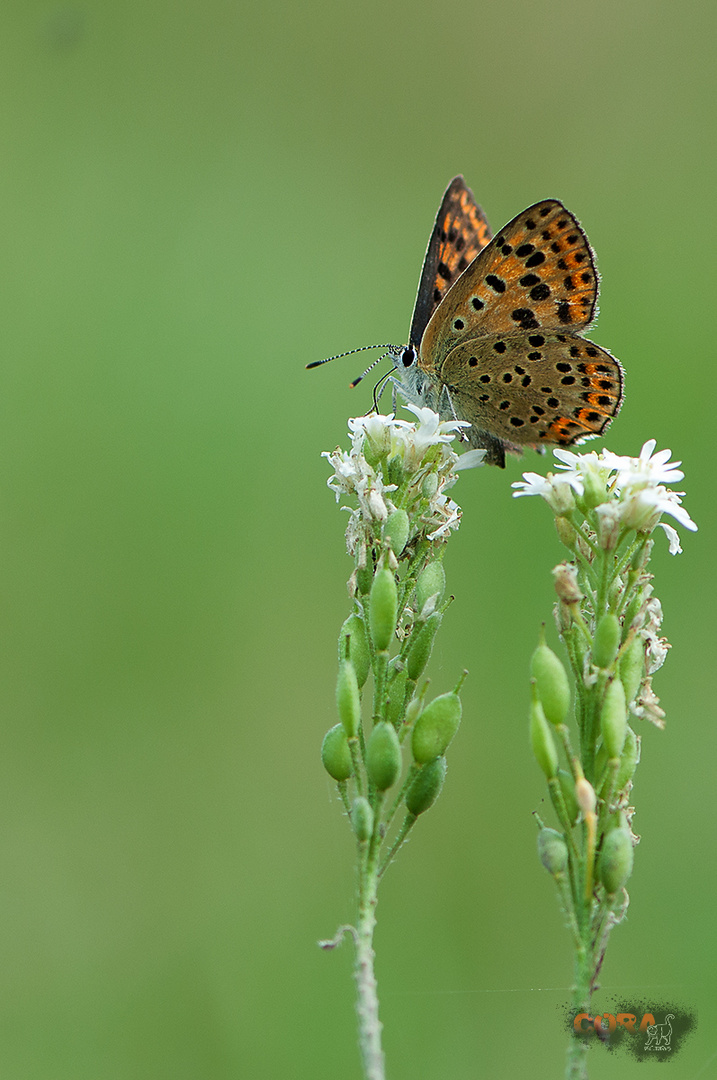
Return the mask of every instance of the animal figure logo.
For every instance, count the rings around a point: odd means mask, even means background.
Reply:
[[[674,1014],[671,1013],[666,1015],[664,1023],[648,1025],[646,1031],[648,1037],[644,1049],[670,1048],[672,1033],[672,1026],[670,1022],[674,1018]]]

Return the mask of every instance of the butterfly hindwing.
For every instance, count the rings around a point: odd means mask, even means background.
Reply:
[[[446,385],[457,416],[471,420],[478,430],[485,430],[516,445],[571,444],[588,436],[600,434],[619,410],[623,394],[623,379],[621,366],[607,351],[578,335],[536,331],[530,334],[492,335],[461,343],[448,354],[441,370],[441,381]]]

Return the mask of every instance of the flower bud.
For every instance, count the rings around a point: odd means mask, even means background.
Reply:
[[[597,875],[609,895],[613,895],[623,888],[633,869],[634,853],[632,839],[629,832],[625,829],[620,827],[614,829],[607,834],[604,839],[598,862]]]
[[[456,692],[449,692],[434,699],[423,709],[415,723],[412,734],[412,751],[414,759],[418,764],[426,764],[443,755],[456,733],[460,723],[462,712],[460,699]]]
[[[394,574],[384,567],[377,570],[371,589],[369,600],[369,623],[371,639],[377,651],[388,651],[395,632],[397,617],[397,588]]]
[[[381,721],[374,728],[368,740],[366,747],[366,767],[367,775],[378,791],[385,791],[394,784],[400,772],[401,766],[401,749],[395,729],[389,722]]]
[[[350,660],[342,660],[339,666],[339,671],[337,681],[336,696],[338,711],[341,722],[348,737],[356,737],[360,724],[360,696],[354,667]]]
[[[430,657],[435,637],[443,617],[440,612],[435,612],[422,624],[417,624],[414,630],[413,639],[407,654],[407,665],[408,677],[414,681],[418,680],[424,671]]]
[[[607,612],[598,621],[593,638],[592,651],[593,663],[598,667],[604,669],[611,667],[615,659],[620,642],[621,628],[617,616],[611,612]]]
[[[601,710],[600,721],[603,743],[609,758],[617,758],[621,755],[625,741],[627,726],[627,712],[624,687],[619,678],[613,678],[606,688]]]
[[[351,810],[351,821],[354,832],[359,842],[364,843],[370,840],[373,831],[374,817],[373,809],[367,799],[362,796],[358,796],[354,801]]]
[[[582,477],[584,491],[580,502],[587,508],[593,508],[605,502],[607,494],[606,485],[605,481],[591,469],[586,469]]]
[[[342,724],[337,724],[327,732],[322,743],[321,754],[322,762],[326,770],[333,779],[339,782],[347,780],[352,772],[352,762],[345,730]]]
[[[402,719],[406,694],[407,676],[406,666],[401,663],[401,668],[389,665],[390,680],[388,686],[386,717],[390,723],[397,727]]]
[[[568,862],[568,850],[563,836],[555,830],[548,828],[543,828],[539,831],[537,844],[540,861],[547,871],[554,877],[561,875],[565,872]]]
[[[619,674],[625,690],[625,696],[628,703],[635,700],[639,692],[645,673],[645,641],[640,634],[636,634],[627,646],[621,657],[619,667]]]
[[[640,759],[640,739],[628,724],[626,731],[626,736],[619,767],[615,779],[615,789],[618,793],[624,790],[633,777]]]
[[[577,582],[577,571],[574,565],[564,562],[553,568],[554,584],[559,600],[568,605],[579,603],[583,596]]]
[[[571,551],[576,550],[577,535],[574,527],[564,516],[558,516],[555,520],[556,530],[561,543]]]
[[[543,639],[534,652],[531,661],[531,673],[536,683],[537,692],[547,720],[556,726],[564,723],[570,703],[570,688],[566,671],[558,656],[546,645]]]
[[[446,760],[444,756],[439,756],[422,767],[411,784],[406,795],[405,804],[410,813],[417,816],[429,809],[436,800],[441,792],[446,772]]]
[[[383,527],[383,538],[389,540],[392,549],[395,555],[399,556],[404,549],[409,538],[410,526],[408,515],[404,509],[400,508],[391,512]]]
[[[362,450],[363,455],[369,464],[374,468],[388,455],[391,445],[391,435],[389,427],[377,418],[369,418],[364,427],[364,436]]]
[[[595,812],[596,804],[596,795],[593,787],[582,775],[576,781],[575,788],[576,801],[585,819]]]
[[[420,573],[415,588],[416,608],[419,613],[428,600],[437,594],[439,602],[445,592],[446,580],[442,560],[435,559],[429,562]]]
[[[542,706],[534,691],[530,709],[530,735],[533,752],[537,762],[547,778],[551,779],[557,775],[558,767],[558,758],[554,740]]]
[[[421,494],[427,499],[431,500],[435,495],[438,489],[439,480],[437,475],[433,470],[425,475],[421,485]]]
[[[370,656],[364,621],[357,613],[353,613],[345,621],[341,629],[338,642],[339,662],[346,658],[346,643],[347,637],[349,642],[349,657],[354,667],[358,686],[363,687],[367,679],[370,668]]]

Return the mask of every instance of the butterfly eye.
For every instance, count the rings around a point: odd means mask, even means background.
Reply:
[[[415,360],[415,350],[410,346],[404,350],[401,358],[403,365],[407,368],[413,364]]]

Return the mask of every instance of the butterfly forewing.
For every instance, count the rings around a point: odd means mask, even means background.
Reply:
[[[621,407],[623,382],[621,366],[608,352],[578,335],[534,331],[529,334],[492,335],[461,343],[450,352],[442,366],[440,379],[447,387],[452,405],[458,418],[469,418],[478,432],[485,430],[513,444],[522,445],[559,444],[568,445],[591,435],[599,435]]]
[[[423,336],[420,361],[426,371],[439,372],[444,358],[459,341],[496,333],[509,334],[517,331],[558,330],[569,332],[582,329],[592,321],[597,299],[597,274],[588,241],[575,218],[556,200],[545,200],[524,211],[503,228],[447,292],[436,315],[430,321]]]
[[[486,218],[461,176],[456,176],[445,192],[429,242],[422,270],[410,331],[409,342],[417,352],[425,329],[433,313],[451,286],[488,243],[492,235]]]

